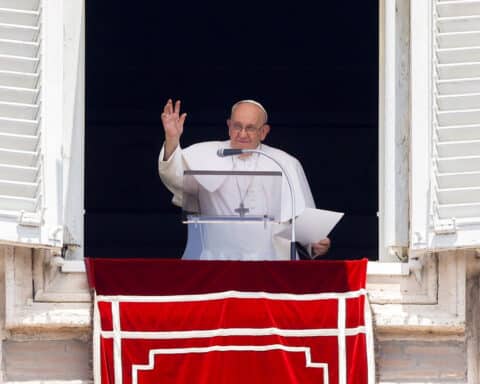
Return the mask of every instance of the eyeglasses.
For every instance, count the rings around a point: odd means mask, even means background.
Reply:
[[[259,127],[258,128],[252,125],[248,125],[245,127],[238,123],[232,123],[230,127],[231,130],[236,133],[240,133],[243,130],[245,130],[247,134],[253,134],[258,132],[263,126]]]

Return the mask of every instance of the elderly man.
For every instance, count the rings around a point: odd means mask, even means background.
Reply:
[[[220,148],[245,149],[259,149],[273,157],[283,165],[292,180],[296,196],[296,211],[298,215],[307,207],[314,207],[314,201],[302,167],[298,160],[283,151],[262,144],[270,131],[267,112],[261,104],[253,100],[242,100],[233,105],[230,117],[227,121],[229,141],[206,142],[193,145],[181,150],[180,139],[183,132],[186,113],[180,113],[181,104],[180,99],[174,103],[171,99],[166,102],[161,118],[165,133],[165,141],[159,156],[159,174],[164,184],[173,194],[173,203],[182,206],[183,180],[183,170],[194,169],[257,171],[276,171],[280,169],[272,161],[257,154],[242,154],[233,158],[219,159],[216,155],[216,150]],[[288,248],[275,235],[283,226],[269,227],[268,234],[245,226],[235,231],[228,229],[224,233],[216,223],[214,238],[198,258],[207,259],[274,260],[289,260]],[[249,183],[242,191],[238,181],[226,179],[204,198],[204,204],[221,211],[227,205],[236,184],[242,205],[249,198],[258,204],[261,197]],[[330,247],[330,240],[326,238],[315,243],[304,245],[313,257],[324,256]],[[282,216],[286,222],[289,218],[288,213],[291,208],[288,189],[282,188],[287,193],[282,193]],[[229,184],[234,186],[229,189]],[[268,201],[269,197],[263,199]]]

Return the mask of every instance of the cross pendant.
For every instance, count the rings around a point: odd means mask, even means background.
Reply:
[[[249,211],[249,209],[244,207],[244,206],[243,202],[241,202],[238,208],[237,208],[233,210],[241,216],[239,217],[244,217],[246,213],[250,212]]]

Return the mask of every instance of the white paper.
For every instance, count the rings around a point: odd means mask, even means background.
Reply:
[[[305,210],[296,218],[295,227],[296,240],[302,244],[308,244],[315,243],[327,237],[331,231],[339,221],[343,217],[344,213],[332,211],[310,208],[305,208]],[[277,236],[291,240],[291,223],[290,225],[278,233]]]

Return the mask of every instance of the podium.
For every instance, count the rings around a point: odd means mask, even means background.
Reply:
[[[351,261],[216,261],[161,259],[116,259],[86,258],[89,283],[94,292],[94,365],[95,383],[110,384],[136,384],[140,383],[191,384],[221,383],[230,384],[282,383],[297,384],[373,384],[375,380],[371,318],[365,288],[367,260]]]
[[[197,259],[254,260],[260,257],[267,259],[276,259],[276,253],[272,241],[273,234],[286,215],[282,211],[282,173],[269,171],[220,171],[186,170],[183,177],[182,220],[188,227],[188,240],[183,259]]]

